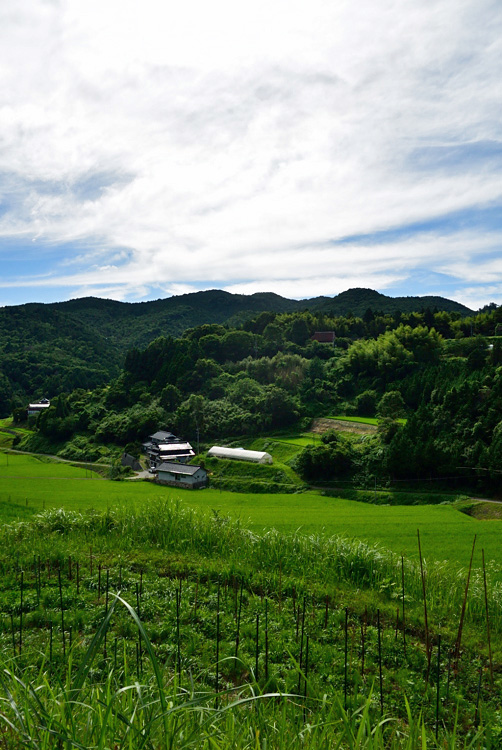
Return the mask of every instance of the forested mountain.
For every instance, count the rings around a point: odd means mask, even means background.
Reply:
[[[276,313],[264,310],[235,328],[215,323],[188,328],[181,337],[159,337],[145,348],[134,347],[127,353],[121,373],[93,391],[83,387],[60,393],[51,407],[38,417],[38,435],[31,447],[58,452],[64,457],[96,459],[114,447],[134,449],[150,432],[164,427],[194,442],[200,434],[205,441],[249,438],[294,425],[306,428],[314,417],[338,414],[381,417],[378,434],[351,443],[329,435],[322,447],[307,447],[298,459],[297,470],[306,479],[356,481],[359,485],[378,480],[460,477],[461,481],[481,481],[485,488],[497,489],[500,483],[499,468],[502,457],[502,306],[466,318],[447,312],[376,314],[369,308],[362,317],[332,315],[309,311]],[[315,330],[336,330],[336,345],[322,344],[310,338]],[[403,416],[409,418],[405,426],[396,421]]]
[[[355,288],[341,293],[332,298],[320,297],[309,301],[309,309],[314,309],[334,315],[344,316],[350,313],[356,316],[363,316],[369,307],[375,312],[393,314],[400,312],[404,313],[417,312],[427,309],[437,311],[457,312],[463,316],[472,314],[472,310],[457,302],[438,296],[429,296],[389,297],[371,289]]]
[[[472,311],[450,300],[433,297],[390,298],[368,289],[352,289],[333,298],[322,297],[308,300],[290,300],[271,293],[259,293],[248,296],[213,290],[141,303],[126,303],[95,298],[85,298],[51,304],[31,304],[0,308],[0,411],[4,412],[13,396],[22,401],[72,390],[77,387],[92,388],[107,381],[118,374],[128,351],[134,348],[144,348],[158,337],[179,336],[189,328],[205,324],[217,323],[240,328],[260,312],[272,314],[311,311],[315,316],[308,325],[313,329],[336,325],[338,336],[354,336],[365,335],[355,326],[343,326],[339,329],[334,318],[346,315],[355,318],[380,312],[445,311],[464,317]]]

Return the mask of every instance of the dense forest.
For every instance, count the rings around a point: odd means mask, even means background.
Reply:
[[[368,289],[352,289],[333,298],[322,297],[308,300],[289,300],[274,294],[237,295],[218,290],[207,291],[141,303],[126,303],[94,298],[83,298],[55,304],[31,304],[0,308],[0,415],[9,409],[12,398],[16,407],[38,397],[51,397],[61,392],[70,392],[76,388],[91,389],[104,384],[119,374],[128,351],[135,347],[143,349],[160,336],[181,336],[186,329],[209,323],[223,324],[231,328],[241,326],[262,312],[280,313],[309,311],[319,315],[319,327],[323,317],[351,316],[362,317],[368,308],[386,313],[419,311],[426,308],[457,313],[463,316],[473,313],[460,304],[438,297],[391,298]],[[357,326],[351,328],[351,335],[358,335]]]
[[[475,315],[462,317],[458,311],[432,311],[383,313],[367,308],[363,315],[334,316],[318,311],[261,312],[244,320],[237,328],[212,322],[189,328],[179,337],[158,337],[145,348],[133,348],[126,354],[122,370],[104,385],[62,389],[48,410],[39,416],[32,447],[50,447],[66,457],[96,460],[117,446],[138,453],[140,442],[151,432],[164,426],[192,441],[235,440],[297,426],[307,429],[313,418],[337,414],[381,417],[377,434],[349,439],[328,432],[321,445],[306,447],[297,458],[295,468],[305,480],[347,480],[369,487],[377,476],[380,483],[399,480],[455,479],[496,492],[500,486],[502,447],[502,307],[491,306]],[[335,345],[320,343],[311,338],[315,331],[336,331]],[[15,419],[24,420],[24,408],[14,407]]]

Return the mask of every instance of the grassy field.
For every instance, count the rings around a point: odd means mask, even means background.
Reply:
[[[297,435],[293,435],[282,438],[283,437],[273,438],[269,438],[274,447],[276,444],[281,445],[286,445],[295,446],[295,448],[302,448],[308,445],[316,445],[321,443],[321,436],[314,433],[304,433]]]
[[[105,480],[100,476],[86,468],[27,455],[5,454],[0,453],[0,492],[1,514],[3,519],[6,504],[21,506],[31,514],[46,509],[63,507],[72,510],[81,510],[90,508],[105,509],[109,506],[136,501],[141,502],[150,498],[165,496],[165,489],[149,483],[128,481],[118,482]]]
[[[154,498],[180,499],[188,506],[240,520],[242,524],[256,532],[262,532],[272,528],[285,532],[300,531],[307,534],[343,535],[381,545],[397,553],[414,557],[417,553],[417,528],[421,533],[423,553],[426,558],[464,566],[468,563],[473,538],[476,533],[478,553],[474,561],[479,565],[480,551],[484,547],[486,557],[497,570],[497,578],[502,579],[502,551],[500,544],[502,520],[479,521],[460,512],[448,505],[424,506],[380,506],[324,496],[314,492],[294,494],[256,494],[228,492],[210,488],[202,491],[183,490],[158,486],[148,482],[127,481],[117,482],[104,480],[84,468],[54,463],[28,456],[8,455],[0,454],[0,516],[4,522],[21,518],[45,509],[61,507],[73,510],[94,509],[99,510],[114,506],[136,507]]]
[[[475,563],[480,565],[480,550],[484,547],[486,559],[492,561],[499,571],[498,578],[502,581],[502,550],[500,546],[502,521],[478,521],[456,510],[449,505],[429,506],[377,506],[310,493],[287,495],[249,495],[206,490],[198,493],[185,493],[182,500],[191,506],[208,510],[215,510],[221,514],[240,519],[243,525],[261,533],[272,527],[284,532],[301,531],[310,534],[322,533],[329,536],[339,534],[381,545],[398,553],[412,557],[417,556],[417,529],[420,530],[423,554],[428,560],[446,561],[464,566],[468,564],[474,535],[477,534],[477,553]]]
[[[179,490],[136,481],[109,481],[78,467],[29,456],[0,454],[0,671],[0,713],[9,723],[0,737],[6,750],[51,750],[55,746],[90,748],[207,748],[225,750],[366,748],[373,750],[478,747],[499,750],[502,648],[500,521],[478,521],[449,506],[378,506],[310,493],[281,495]],[[457,569],[468,562],[474,532],[478,534],[477,567],[482,546],[490,563],[488,603],[493,642],[494,684],[489,681],[482,577],[477,572],[471,580],[460,666],[450,670],[466,576]],[[416,531],[419,527],[427,560],[427,597],[434,669],[440,660],[441,709],[438,745],[434,742],[436,694],[428,665]],[[406,591],[406,653],[403,649],[402,585]],[[287,442],[278,444],[283,461],[297,448]],[[369,547],[348,537],[380,543],[380,548]],[[441,653],[436,645],[439,631],[444,641]],[[129,605],[114,599],[119,590]],[[27,521],[15,527],[7,525],[13,520]],[[481,724],[475,707],[480,699]]]

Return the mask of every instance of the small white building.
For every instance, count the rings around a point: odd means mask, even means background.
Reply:
[[[269,453],[238,448],[230,448],[218,446],[213,446],[207,453],[207,457],[213,457],[227,459],[241,460],[264,464],[272,464],[273,460],[271,455]]]
[[[163,462],[157,468],[157,482],[161,484],[191,489],[203,488],[208,485],[208,478],[207,471],[200,466],[169,462]]]
[[[42,398],[39,402],[31,403],[28,405],[27,412],[28,417],[30,416],[37,415],[41,412],[49,408],[50,406],[50,400],[46,398]]]

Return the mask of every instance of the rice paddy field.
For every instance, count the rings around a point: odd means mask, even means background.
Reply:
[[[139,481],[108,481],[87,469],[26,455],[0,454],[0,713],[0,746],[9,750],[81,747],[85,750],[191,748],[254,750],[357,748],[400,750],[404,748],[501,748],[502,720],[499,703],[502,686],[502,589],[499,521],[476,521],[449,505],[390,507],[332,498],[313,492],[282,495],[177,490]],[[463,594],[474,533],[477,537],[474,571],[467,600]],[[416,547],[418,529],[426,562],[424,580]],[[485,549],[487,584],[485,599],[479,549]],[[424,619],[423,580],[426,584],[428,620]],[[286,440],[282,447],[285,457],[292,448]]]
[[[274,528],[282,532],[300,532],[304,534],[341,535],[380,545],[398,554],[417,556],[417,528],[421,535],[423,556],[429,560],[442,561],[457,566],[468,565],[474,535],[477,535],[475,565],[479,565],[481,548],[485,550],[485,556],[502,580],[502,520],[478,521],[448,505],[433,505],[381,506],[324,496],[320,493],[304,492],[293,494],[259,494],[228,492],[210,488],[200,491],[183,490],[158,486],[152,483],[132,480],[110,481],[84,467],[78,467],[25,455],[0,454],[0,516],[4,521],[28,517],[45,509],[64,508],[68,510],[103,509],[116,506],[133,507],[157,498],[179,500],[188,507],[238,520],[241,525],[258,533]]]

